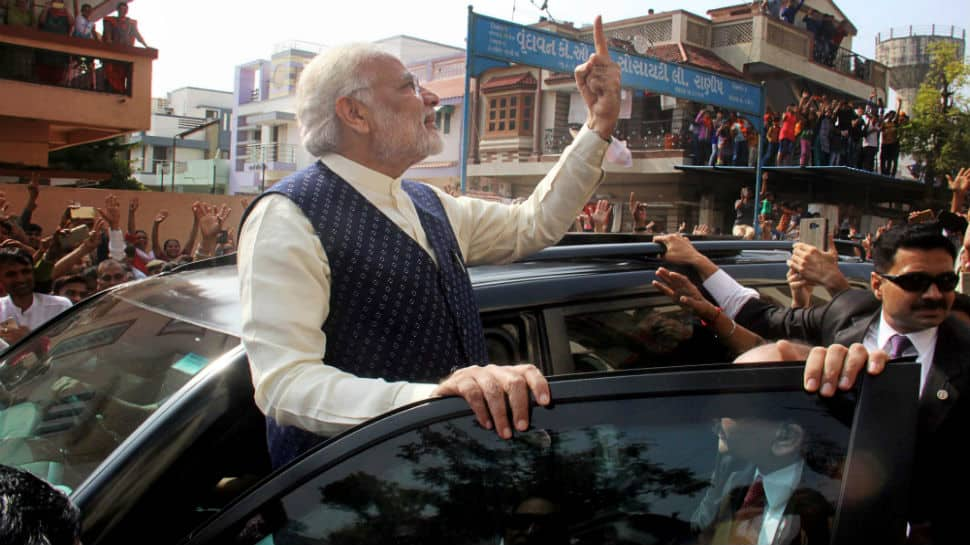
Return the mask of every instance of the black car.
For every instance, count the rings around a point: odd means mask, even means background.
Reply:
[[[119,287],[89,299],[32,333],[0,358],[0,463],[27,468],[70,493],[83,512],[83,543],[175,543],[193,535],[192,542],[288,542],[371,543],[379,536],[437,542],[486,543],[499,526],[517,518],[514,499],[543,473],[533,488],[552,494],[548,482],[576,482],[579,488],[559,491],[572,542],[592,542],[611,532],[631,542],[684,535],[716,464],[717,442],[710,423],[734,415],[813,415],[820,433],[812,449],[828,455],[833,491],[828,497],[838,536],[898,529],[916,406],[912,365],[899,365],[834,406],[800,391],[800,364],[744,368],[723,366],[730,358],[697,320],[650,287],[663,248],[655,243],[620,243],[559,245],[515,264],[470,269],[488,342],[490,360],[497,363],[534,362],[550,375],[598,372],[554,379],[554,408],[535,411],[533,428],[506,443],[477,428],[461,400],[440,400],[413,405],[349,431],[271,478],[263,417],[255,406],[248,364],[240,340],[238,289],[233,255],[193,264],[176,272]],[[790,300],[785,275],[789,243],[716,241],[696,244],[736,279],[784,305]],[[469,528],[467,534],[448,533],[426,521],[477,509],[491,523],[474,525],[466,518],[451,518],[449,525]],[[867,283],[871,265],[849,259],[840,266],[859,287]],[[319,511],[323,489],[338,493],[333,513]],[[874,417],[892,411],[897,416],[890,430]],[[518,475],[504,487],[493,483],[499,474]],[[434,490],[421,489],[419,474],[436,483]],[[460,495],[443,494],[456,486]]]

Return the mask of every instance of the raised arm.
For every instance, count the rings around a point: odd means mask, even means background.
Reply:
[[[127,227],[127,235],[133,235],[137,229],[135,216],[140,204],[138,197],[133,197],[129,202],[128,212]]]
[[[54,265],[51,274],[51,278],[54,279],[65,275],[78,263],[83,259],[83,256],[91,253],[97,250],[101,242],[102,235],[107,229],[108,225],[104,220],[99,218],[95,223],[94,228],[90,232],[87,238],[73,250],[59,259]]]
[[[163,246],[159,243],[158,232],[160,224],[166,220],[169,214],[167,210],[159,210],[159,211],[154,218],[151,233],[152,254],[159,259],[166,259]]]
[[[946,173],[948,185],[952,192],[950,211],[955,214],[962,215],[965,198],[967,193],[970,188],[970,167],[960,169],[955,179]]]
[[[197,208],[202,206],[202,202],[196,201],[191,206],[193,221],[189,235],[186,243],[182,250],[182,254],[187,255],[193,255],[194,247],[196,243],[197,235],[199,228],[199,216],[196,212]]]
[[[701,293],[699,289],[685,276],[662,267],[657,270],[657,279],[652,282],[653,286],[666,295],[683,308],[692,312],[713,330],[718,340],[735,354],[739,354],[764,343],[764,339],[736,322],[724,313],[722,309],[709,302]]]
[[[31,221],[33,212],[37,207],[37,201],[39,194],[39,183],[35,176],[28,184],[28,199],[22,212],[19,219],[19,223],[22,228],[26,228]]]

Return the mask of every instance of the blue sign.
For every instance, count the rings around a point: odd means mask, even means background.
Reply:
[[[472,61],[469,69],[473,76],[479,76],[486,68],[496,66],[489,62],[476,62],[476,58],[518,63],[559,72],[571,73],[579,65],[587,61],[594,50],[593,44],[579,41],[548,32],[472,13],[471,17],[468,55]],[[650,91],[713,105],[733,111],[762,115],[764,111],[760,86],[710,72],[646,57],[611,50],[611,56],[622,70],[622,86]]]

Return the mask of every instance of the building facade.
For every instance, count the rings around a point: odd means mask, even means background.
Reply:
[[[302,146],[296,115],[296,85],[305,66],[325,48],[321,45],[303,42],[287,42],[277,46],[269,60],[260,59],[236,67],[232,105],[233,109],[230,154],[230,193],[256,194],[290,174],[308,166],[315,160]],[[436,112],[445,143],[443,152],[427,159],[407,172],[404,176],[442,186],[457,183],[463,112],[461,105],[463,97],[464,53],[462,49],[407,36],[395,36],[374,43],[396,56],[419,78],[422,85],[439,94],[442,107]]]
[[[151,130],[131,134],[129,156],[134,178],[151,190],[193,193],[226,193],[228,185],[230,134],[233,96],[231,92],[191,87],[186,87],[167,93],[166,98],[153,98]]]
[[[835,4],[826,0],[807,0],[794,25],[761,12],[759,6],[748,3],[709,11],[707,17],[679,10],[606,23],[603,28],[613,48],[670,62],[684,64],[734,78],[765,83],[768,107],[777,112],[798,101],[802,91],[859,102],[867,100],[874,88],[885,98],[887,67],[850,51],[855,29]],[[532,67],[515,65],[488,71],[479,77],[473,98],[474,118],[467,184],[470,191],[486,191],[511,199],[527,196],[550,169],[587,115],[571,73],[556,73]],[[625,215],[630,192],[648,204],[648,215],[671,231],[681,223],[727,225],[734,212],[729,208],[737,196],[738,185],[718,186],[698,175],[684,172],[677,167],[698,163],[698,157],[709,154],[710,142],[698,142],[690,129],[697,113],[709,105],[658,95],[645,90],[623,89],[620,119],[614,136],[625,141],[633,156],[633,167],[606,164],[607,175],[597,197],[613,201],[615,214]],[[820,55],[802,17],[810,10],[829,15],[847,34],[829,57]],[[542,21],[536,27],[585,41],[592,41],[592,27]],[[628,216],[614,225],[630,224]]]

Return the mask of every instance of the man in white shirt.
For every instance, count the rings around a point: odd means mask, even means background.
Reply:
[[[835,501],[839,498],[840,482],[807,463],[804,454],[817,446],[808,426],[794,419],[773,417],[769,415],[726,415],[717,421],[718,451],[716,465],[710,486],[690,521],[705,538],[701,542],[722,543],[748,543],[760,545],[787,545],[793,543],[829,543]],[[736,363],[801,360],[809,358],[811,347],[786,342],[761,345],[746,352],[736,359]]]
[[[254,203],[244,218],[238,248],[244,342],[251,362],[257,404],[267,417],[272,452],[275,427],[300,429],[317,435],[332,434],[396,407],[430,397],[460,395],[468,401],[481,425],[506,438],[528,426],[529,392],[543,405],[549,402],[549,386],[535,366],[477,366],[485,361],[484,338],[464,264],[507,262],[539,250],[561,238],[604,176],[601,164],[619,113],[619,67],[610,60],[599,19],[595,25],[596,54],[576,69],[576,81],[590,111],[586,126],[528,200],[515,206],[452,196],[435,188],[400,180],[406,170],[443,147],[433,116],[439,98],[419,84],[398,59],[366,44],[330,49],[316,59],[304,70],[298,90],[298,112],[304,144],[321,161],[281,182]],[[279,458],[281,462],[313,444],[310,439]],[[423,354],[412,346],[427,343]],[[510,425],[505,396],[513,417]]]
[[[31,256],[19,248],[2,248],[0,252],[0,282],[8,294],[0,299],[0,337],[8,344],[12,344],[25,336],[31,331],[71,306],[71,301],[64,297],[34,293],[34,265]]]

